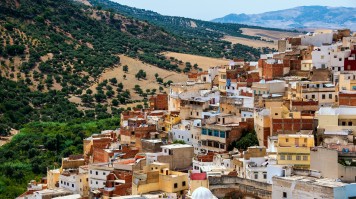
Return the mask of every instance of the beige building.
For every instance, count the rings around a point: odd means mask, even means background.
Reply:
[[[256,132],[258,141],[259,141],[259,146],[264,146],[268,147],[267,144],[268,137],[271,135],[270,130],[271,128],[270,109],[263,109],[259,110],[255,110],[254,113],[254,128]]]
[[[341,73],[339,76],[339,90],[342,91],[356,91],[356,74],[352,73]]]
[[[242,134],[242,129],[247,127],[247,123],[245,126],[240,126],[241,122],[241,118],[230,114],[221,114],[216,117],[216,122],[208,124],[202,126],[202,132],[200,137],[201,141],[201,149],[206,152],[212,151],[213,152],[222,152],[227,151],[230,144],[234,141],[240,138]]]
[[[337,105],[338,103],[338,90],[334,85],[332,82],[324,81],[318,81],[312,82],[306,81],[302,81],[300,82],[296,82],[290,83],[288,95],[288,99],[295,100],[297,100],[310,101],[310,100],[319,102],[319,106],[330,106]]]
[[[317,130],[319,135],[328,134],[332,134],[345,132],[351,132],[355,137],[356,135],[356,107],[340,107],[336,108],[326,107],[321,107],[317,113],[318,125]]]
[[[251,89],[252,89],[255,95],[272,94],[279,94],[283,96],[285,94],[285,90],[286,82],[284,81],[279,80],[275,80],[269,81],[262,80],[259,82],[253,82]]]
[[[171,111],[179,111],[181,106],[181,100],[179,96],[181,93],[190,92],[196,92],[202,90],[210,90],[211,88],[211,83],[185,82],[183,83],[177,83],[171,84],[170,89],[168,101],[168,110]]]
[[[320,147],[317,147],[311,150],[311,154],[310,169],[318,171],[321,173],[322,177],[334,179],[339,179],[343,182],[348,183],[352,183],[356,182],[356,165],[352,162],[355,157],[354,153],[342,151]]]
[[[172,144],[170,145],[165,145],[161,146],[161,152],[155,153],[147,153],[145,154],[147,165],[155,162],[159,162],[168,164],[170,170],[181,170],[188,169],[191,165],[192,167],[192,159],[194,155],[194,148],[192,145],[186,144]]]
[[[189,188],[188,184],[189,182],[188,174],[186,173],[171,171],[168,164],[164,163],[155,162],[150,164],[141,171],[136,171],[133,173],[132,188],[132,195],[145,194],[145,193],[161,191],[168,193],[176,193],[179,195],[183,195]]]
[[[169,168],[173,170],[180,169],[185,169],[189,168],[192,164],[192,159],[194,155],[194,148],[192,145],[184,144],[174,144],[170,145],[167,145],[161,146],[163,155],[167,161],[166,163],[169,163]]]

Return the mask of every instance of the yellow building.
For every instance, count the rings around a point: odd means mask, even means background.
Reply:
[[[278,135],[277,158],[277,164],[282,165],[292,165],[297,168],[309,168],[310,166],[310,148],[315,146],[314,143],[314,136],[312,135],[291,134],[289,135],[285,134],[285,135],[279,134],[281,135]]]
[[[181,118],[179,116],[179,112],[173,111],[171,112],[169,112],[165,117],[164,125],[165,127],[165,131],[168,132],[172,130],[172,126],[180,123],[181,122]]]
[[[59,178],[60,174],[60,169],[54,169],[52,170],[48,170],[47,173],[47,185],[48,189],[56,189],[54,188],[58,187]]]
[[[218,69],[219,85],[219,91],[223,93],[227,92],[226,91],[226,85],[227,75],[226,71],[227,71],[226,67],[222,67]]]
[[[138,171],[133,172],[132,187],[132,195],[139,195],[151,192],[162,191],[168,193],[176,193],[181,196],[185,191],[189,189],[188,182],[189,184],[188,174],[169,170],[169,164],[164,163],[154,162],[145,167],[144,170]]]

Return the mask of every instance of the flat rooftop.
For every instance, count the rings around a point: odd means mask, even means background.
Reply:
[[[161,148],[170,149],[185,148],[189,148],[193,147],[192,145],[184,144],[170,144],[172,145],[167,145],[161,146]]]
[[[294,176],[284,177],[273,177],[279,179],[291,181],[308,183],[308,184],[320,186],[327,187],[332,187],[330,188],[338,187],[342,187],[350,184],[337,181],[335,179],[323,178],[317,178],[306,176],[292,175]]]

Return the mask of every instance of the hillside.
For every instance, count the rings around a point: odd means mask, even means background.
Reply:
[[[356,31],[356,7],[337,7],[315,6],[302,6],[289,9],[282,10],[269,12],[258,14],[230,14],[221,18],[216,19],[212,20],[213,22],[226,23],[234,23],[250,25],[255,25],[273,28],[296,29],[304,29],[327,28],[336,29],[345,28],[349,28]]]
[[[277,28],[271,28],[258,26],[252,26],[240,24],[223,24],[182,17],[172,16],[165,16],[152,11],[142,9],[134,8],[116,3],[109,0],[87,0],[94,6],[101,6],[106,9],[110,10],[114,10],[126,16],[130,16],[136,19],[143,20],[163,28],[172,34],[173,34],[190,41],[190,45],[193,47],[203,47],[207,45],[218,46],[225,46],[228,48],[235,48],[230,42],[223,39],[226,36],[238,37],[251,42],[264,40],[259,36],[254,36],[243,33],[242,28],[251,28],[265,30],[272,30],[281,32],[285,32],[287,31]],[[230,59],[241,55],[230,53],[226,51],[222,54],[212,53],[216,51],[215,47],[211,49],[210,53],[205,52],[201,53],[192,51],[190,54],[200,55],[219,58],[223,57]],[[260,45],[256,48],[265,48],[270,47],[270,45]],[[240,44],[250,46],[250,43],[238,42]],[[245,58],[252,59],[256,58],[252,56]],[[188,53],[187,51],[182,53]],[[244,54],[246,54],[245,50]]]
[[[233,45],[229,42],[221,40],[226,34],[259,40],[259,36],[242,35],[240,28],[249,26],[230,24],[226,25],[178,17],[163,16],[153,12],[132,8],[108,1],[86,0],[77,1],[65,0],[61,1],[49,0],[7,0],[0,2],[0,59],[1,77],[17,82],[27,89],[25,93],[61,93],[63,100],[70,99],[80,111],[77,117],[82,118],[94,118],[98,119],[111,117],[132,103],[146,104],[148,96],[161,91],[165,91],[170,82],[181,81],[181,72],[189,72],[192,68],[187,61],[177,59],[171,60],[161,54],[167,52],[231,59],[235,57],[243,58],[247,60],[256,60],[261,52],[270,52],[269,48],[254,48],[239,44]],[[21,120],[16,120],[9,118],[8,109],[2,109],[0,119],[4,125],[2,129],[19,128],[33,119]],[[133,88],[135,84],[127,82],[133,81],[138,68],[148,75],[138,81],[142,91]],[[131,69],[126,75],[126,80],[122,79],[124,74],[121,68],[126,65]],[[151,72],[152,66],[157,69],[158,79]],[[33,107],[41,111],[47,106]],[[43,117],[33,117],[40,121],[44,120]],[[52,116],[52,121],[61,121]],[[195,69],[207,67],[203,65]],[[22,113],[21,117],[25,117],[26,113]],[[26,107],[22,104],[19,109]]]

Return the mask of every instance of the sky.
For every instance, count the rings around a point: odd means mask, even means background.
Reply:
[[[337,7],[339,6],[348,7],[356,7],[356,0],[111,0],[121,4],[154,11],[164,15],[188,17],[190,18],[206,20],[210,20],[224,16],[228,14],[234,13],[238,14],[242,13],[251,14],[256,14],[264,12],[279,10],[300,6],[317,5]]]

